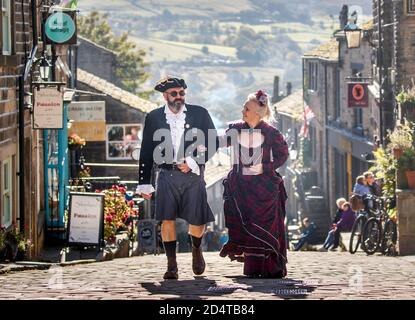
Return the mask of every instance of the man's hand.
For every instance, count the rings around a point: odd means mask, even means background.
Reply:
[[[180,172],[187,173],[191,171],[191,170],[187,163],[183,163],[181,164],[177,164],[177,167],[182,171]]]
[[[142,193],[141,196],[145,199],[151,199],[152,198],[152,194],[148,194]]]

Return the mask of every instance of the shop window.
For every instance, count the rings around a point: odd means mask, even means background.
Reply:
[[[12,189],[13,191],[12,170],[12,158],[8,158],[1,163],[1,200],[2,205],[1,208],[2,210],[1,223],[5,228],[9,227],[12,223],[13,198],[13,194]]]
[[[132,160],[131,154],[135,147],[141,146],[142,136],[142,126],[139,124],[118,124],[116,125],[107,125],[106,150],[107,160]]]

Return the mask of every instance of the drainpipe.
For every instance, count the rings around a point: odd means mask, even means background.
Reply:
[[[324,131],[325,135],[324,139],[325,147],[325,155],[326,159],[325,163],[328,163],[329,159],[329,151],[327,122],[328,116],[328,94],[327,73],[327,62],[325,62],[324,67],[324,71],[325,93],[325,105],[324,126]],[[329,166],[327,166],[325,174],[326,188],[326,192],[327,198],[326,202],[327,208],[329,211],[330,218],[331,217],[330,212],[330,206],[331,200],[330,202],[329,181],[329,170],[330,170]]]

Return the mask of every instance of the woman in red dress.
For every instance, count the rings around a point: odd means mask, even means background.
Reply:
[[[249,95],[243,109],[243,122],[232,124],[227,132],[227,146],[234,146],[235,163],[224,182],[224,209],[226,226],[229,231],[229,240],[223,247],[220,253],[222,257],[228,256],[232,260],[244,262],[244,274],[251,277],[281,278],[286,276],[286,242],[284,221],[285,215],[285,202],[287,198],[283,180],[276,170],[285,163],[288,157],[288,147],[281,133],[274,127],[267,122],[271,115],[267,93],[259,90],[257,93]]]

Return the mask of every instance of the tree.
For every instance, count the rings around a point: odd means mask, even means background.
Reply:
[[[125,90],[139,95],[144,98],[148,98],[151,92],[139,92],[140,86],[148,79],[149,75],[144,69],[149,65],[143,61],[146,54],[144,50],[137,48],[136,44],[128,39],[130,32],[124,32],[118,37],[114,35],[108,21],[108,14],[103,14],[93,10],[88,16],[78,18],[78,33],[82,36],[116,53],[116,71],[117,85]]]

